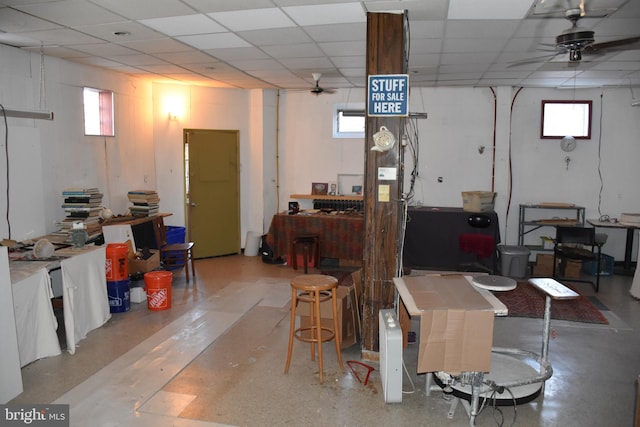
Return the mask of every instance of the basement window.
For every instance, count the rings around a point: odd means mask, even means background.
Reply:
[[[84,125],[85,135],[96,136],[114,136],[114,112],[113,91],[85,87],[83,90],[84,116]]]
[[[591,139],[591,133],[592,101],[588,100],[580,101],[570,101],[542,100],[542,107],[541,134],[541,139],[561,139],[566,136],[572,136],[576,139]]]
[[[333,123],[333,138],[364,138],[365,130],[365,119],[364,104],[337,104],[334,106]]]

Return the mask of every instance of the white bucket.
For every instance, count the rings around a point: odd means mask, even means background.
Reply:
[[[248,231],[246,237],[244,253],[245,256],[257,256],[259,252],[259,249],[261,237],[261,233],[254,231]]]

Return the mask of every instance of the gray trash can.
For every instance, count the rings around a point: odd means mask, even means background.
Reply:
[[[516,246],[500,245],[498,247],[500,258],[500,275],[513,278],[526,278],[528,275],[528,263],[530,254],[530,250],[526,247],[522,246]]]

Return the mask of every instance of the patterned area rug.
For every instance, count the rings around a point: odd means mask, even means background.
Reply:
[[[507,306],[509,312],[508,316],[513,317],[519,317],[542,318],[544,314],[545,299],[545,295],[527,282],[519,282],[515,290],[504,292],[496,292],[495,296]],[[578,299],[568,300],[552,300],[551,305],[551,315],[552,319],[563,320],[587,323],[604,324],[609,324],[609,322],[596,306],[597,304],[603,307],[593,296],[594,302],[589,298],[581,295]]]

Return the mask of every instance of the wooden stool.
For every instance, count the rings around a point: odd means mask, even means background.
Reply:
[[[315,348],[317,344],[320,383],[323,383],[323,362],[322,343],[334,339],[339,363],[341,371],[344,371],[340,346],[340,338],[337,308],[337,279],[331,276],[319,274],[312,274],[294,277],[291,281],[292,296],[291,305],[290,329],[287,359],[284,373],[287,374],[290,364],[294,337],[299,340],[311,343],[311,360],[315,360]],[[296,309],[298,302],[309,302],[309,312],[310,326],[295,328]],[[333,319],[333,328],[323,327],[321,323],[321,302],[328,300],[332,299]]]
[[[304,271],[307,275],[307,268],[310,259],[313,259],[313,266],[318,269],[320,264],[319,243],[319,236],[315,234],[306,234],[297,236],[292,241],[290,253],[291,262],[294,270],[298,269],[297,258],[298,248],[302,248],[303,254]]]

